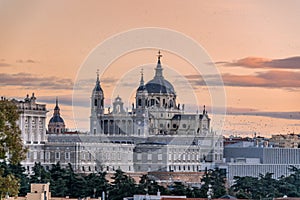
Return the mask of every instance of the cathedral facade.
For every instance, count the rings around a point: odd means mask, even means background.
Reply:
[[[184,105],[180,106],[176,100],[176,93],[172,84],[164,78],[160,51],[159,53],[153,79],[145,83],[142,72],[141,77],[136,90],[135,101],[132,105],[131,111],[125,111],[121,97],[117,96],[113,102],[112,109],[105,113],[104,104],[105,93],[100,84],[99,75],[97,75],[97,79],[91,97],[90,135],[97,136],[104,138],[111,144],[128,144],[132,145],[132,152],[129,153],[130,157],[126,162],[121,159],[128,156],[117,153],[115,157],[121,160],[115,168],[123,166],[125,171],[190,171],[198,171],[212,164],[221,163],[223,159],[222,151],[223,149],[222,139],[211,131],[210,120],[204,105],[203,113],[185,114],[184,109]],[[110,152],[104,153],[102,149],[103,156],[96,159],[107,167],[107,155],[115,155]],[[128,152],[126,147],[124,152]]]

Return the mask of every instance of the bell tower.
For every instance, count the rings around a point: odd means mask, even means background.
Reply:
[[[91,101],[91,107],[90,126],[90,134],[94,134],[100,133],[100,127],[98,117],[99,117],[104,114],[104,94],[100,84],[99,73],[98,69],[97,71],[97,77],[95,86],[92,92]]]

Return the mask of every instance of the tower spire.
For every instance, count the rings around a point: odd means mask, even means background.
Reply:
[[[141,72],[141,75],[140,86],[144,86],[144,82],[143,73],[143,69],[142,67],[140,74]]]
[[[161,61],[160,60],[162,56],[161,53],[160,49],[158,52],[157,58],[158,57],[157,65],[155,69],[155,78],[158,78],[163,77],[162,71],[163,71],[161,64]]]
[[[97,69],[96,75],[97,73],[97,78],[96,82],[99,83],[100,83],[99,76],[99,69]]]
[[[96,83],[93,91],[95,92],[96,91],[102,91],[103,93],[101,86],[100,85],[99,70],[98,68],[96,72],[97,78],[96,79]]]
[[[53,115],[60,115],[60,109],[58,105],[58,97],[56,97],[56,106],[55,106]]]

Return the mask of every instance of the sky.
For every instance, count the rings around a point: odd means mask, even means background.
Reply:
[[[186,36],[199,44],[205,54],[198,57],[203,58],[203,66],[195,66],[202,69],[209,66],[216,68],[223,79],[227,113],[222,132],[227,135],[251,136],[255,133],[264,136],[275,134],[300,133],[300,28],[299,24],[300,14],[300,2],[296,0],[278,1],[258,0],[246,1],[233,0],[225,1],[180,0],[152,1],[97,1],[81,1],[77,0],[61,1],[47,1],[30,0],[26,1],[8,0],[0,0],[0,81],[1,95],[10,98],[23,99],[28,94],[35,93],[38,102],[47,104],[47,123],[52,115],[56,96],[58,97],[62,116],[70,129],[88,130],[90,110],[89,103],[96,76],[96,68],[84,68],[85,64],[101,44],[117,35],[131,30],[152,27],[174,31]],[[145,81],[149,81],[153,76],[158,48],[145,48],[120,55],[110,63],[100,68],[106,68],[100,75],[101,83],[106,99],[106,108],[110,107],[111,101],[119,94],[129,107],[134,99],[134,92],[139,84],[141,67],[144,71]],[[203,77],[184,56],[162,49],[162,62],[164,69],[164,76],[174,85],[180,104],[186,104],[188,112],[196,112],[195,102],[201,109],[204,104],[210,113],[212,111],[214,98]],[[117,47],[107,48],[107,55],[126,45],[126,40]],[[79,82],[81,86],[74,97],[73,87]],[[171,38],[165,37],[162,42],[177,44]],[[72,97],[83,104],[72,105]],[[218,113],[212,113],[211,118],[216,121]],[[94,66],[102,64],[94,61]]]

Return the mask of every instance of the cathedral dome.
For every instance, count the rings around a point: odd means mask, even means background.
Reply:
[[[153,79],[148,82],[145,86],[145,90],[146,89],[148,93],[160,93],[175,94],[175,91],[173,85],[168,81],[164,79],[162,71],[163,71],[163,67],[162,69],[160,58],[162,57],[159,50],[157,65],[155,69],[155,75]]]
[[[166,80],[162,77],[163,78],[155,78],[149,81],[145,86],[145,87],[149,94],[150,93],[162,93],[175,94],[175,91],[173,86],[170,82]]]
[[[58,99],[56,99],[56,105],[54,109],[54,112],[52,117],[49,121],[48,126],[48,133],[64,133],[65,129],[65,124],[63,119],[60,115],[60,109],[58,105]]]
[[[50,120],[49,123],[60,123],[58,122],[64,123],[64,120],[62,119],[63,118],[58,115],[53,116]]]

